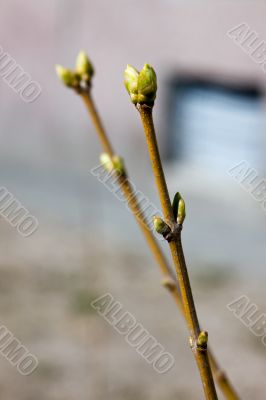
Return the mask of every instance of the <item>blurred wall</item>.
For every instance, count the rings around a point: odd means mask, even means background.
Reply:
[[[129,62],[139,67],[145,62],[151,63],[157,70],[159,81],[159,86],[156,117],[160,121],[164,96],[164,81],[171,72],[182,70],[225,76],[231,79],[252,79],[265,86],[265,75],[261,70],[225,33],[231,28],[245,22],[258,33],[262,40],[266,38],[266,28],[262,17],[266,6],[263,2],[255,2],[205,1],[200,2],[164,1],[97,1],[52,1],[38,2],[29,0],[25,2],[2,0],[0,29],[2,38],[1,45],[42,86],[42,94],[34,104],[24,104],[20,99],[5,83],[1,81],[1,90],[2,152],[7,155],[22,157],[56,161],[66,157],[61,149],[68,150],[70,159],[75,151],[81,152],[82,144],[88,125],[84,110],[73,94],[61,87],[54,72],[54,63],[61,63],[68,66],[72,66],[78,50],[83,48],[91,57],[96,68],[96,74],[94,82],[94,95],[100,110],[104,113],[105,123],[116,144],[130,155],[130,147],[141,135],[139,122],[130,105],[122,83],[124,66]],[[94,146],[95,141],[90,140],[90,149]]]
[[[1,134],[0,159],[2,183],[28,207],[35,212],[43,225],[48,221],[68,223],[87,229],[89,222],[107,229],[106,222],[115,220],[115,214],[125,221],[131,221],[129,226],[139,239],[137,230],[127,212],[121,210],[121,205],[90,175],[89,170],[98,163],[99,145],[83,105],[75,94],[63,87],[55,74],[54,65],[58,63],[72,67],[77,53],[82,48],[89,54],[96,68],[96,73],[93,85],[93,94],[118,153],[125,156],[132,177],[138,188],[158,204],[153,184],[139,119],[129,100],[123,85],[123,70],[128,62],[140,68],[147,61],[155,67],[158,75],[159,87],[155,116],[159,139],[162,144],[165,125],[166,82],[171,75],[182,71],[213,76],[231,81],[255,81],[263,88],[265,84],[265,73],[226,34],[228,30],[245,21],[262,39],[266,38],[266,28],[262,17],[266,10],[266,5],[261,2],[255,2],[205,1],[200,2],[152,1],[75,1],[49,0],[44,2],[29,0],[25,2],[3,0],[1,4],[0,25],[1,45],[32,78],[40,84],[43,92],[35,102],[27,104],[1,79],[1,102],[0,112],[1,124]]]

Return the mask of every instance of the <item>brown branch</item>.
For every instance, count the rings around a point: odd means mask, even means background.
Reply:
[[[148,225],[140,206],[137,200],[132,187],[127,179],[121,178],[119,180],[119,184],[140,228],[144,235],[151,252],[158,263],[162,274],[162,285],[169,291],[177,305],[181,313],[184,315],[184,309],[180,297],[178,285],[175,277],[166,259],[155,238],[147,226]],[[90,117],[93,123],[101,143],[103,150],[111,156],[111,157],[115,155],[102,123],[101,119],[98,113],[89,90],[79,92],[83,100]],[[240,400],[234,389],[231,383],[225,375],[221,375],[219,366],[209,348],[208,352],[212,369],[216,380],[224,396],[228,400]]]
[[[182,247],[181,238],[181,229],[177,229],[172,207],[166,182],[158,148],[152,116],[152,106],[144,104],[140,106],[138,103],[137,107],[140,113],[146,138],[150,158],[157,188],[165,220],[172,229],[173,232],[176,232],[174,239],[169,242],[169,244],[178,279],[185,316],[190,333],[190,342],[199,370],[206,399],[209,400],[216,400],[217,396],[212,374],[207,351],[207,338],[204,348],[201,348],[198,343],[199,336],[201,332],[194,302],[185,260]]]

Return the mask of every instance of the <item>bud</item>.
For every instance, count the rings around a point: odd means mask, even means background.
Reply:
[[[182,225],[185,219],[186,215],[185,203],[183,198],[181,198],[179,202],[178,209],[177,221],[179,225]]]
[[[158,233],[164,236],[171,232],[171,228],[163,221],[163,219],[157,216],[156,215],[153,219],[154,228],[156,231]]]
[[[207,347],[208,337],[208,332],[206,331],[201,331],[198,337],[197,341],[197,345],[200,347],[205,348]]]
[[[132,66],[128,64],[124,74],[124,83],[127,90],[130,95],[130,93],[137,94],[138,92],[138,82],[139,72]]]
[[[74,88],[78,86],[79,84],[79,79],[78,75],[74,72],[61,66],[62,65],[56,65],[56,70],[57,74],[60,79],[66,86]]]
[[[156,74],[154,70],[149,64],[145,64],[142,70],[140,71],[138,81],[138,101],[140,104],[147,103],[151,103],[153,104],[156,97],[157,85],[157,79]]]
[[[125,169],[124,162],[123,158],[116,155],[112,157],[113,169],[114,167],[115,171],[121,175],[125,175]]]
[[[94,73],[94,70],[92,65],[89,59],[84,51],[80,51],[77,57],[76,62],[76,71],[80,76],[82,80],[87,82],[89,83]]]
[[[106,171],[110,172],[112,171],[114,166],[113,167],[113,163],[111,157],[106,153],[102,153],[100,156],[100,162],[105,169]]]
[[[125,79],[124,80],[125,86],[131,98],[131,101],[135,104],[153,104],[156,96],[157,86],[157,81],[156,74],[153,68],[147,64],[145,64],[142,70],[139,72],[133,67],[128,64],[124,75]]]
[[[169,276],[164,276],[166,277],[162,278],[161,283],[163,286],[172,291],[176,288],[177,284],[176,281]]]
[[[179,192],[177,192],[174,197],[174,199],[172,205],[174,217],[178,224],[181,225],[183,224],[186,214],[185,205],[184,199],[181,196]]]

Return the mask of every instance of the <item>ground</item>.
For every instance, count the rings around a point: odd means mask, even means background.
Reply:
[[[184,322],[170,296],[160,285],[160,277],[155,264],[148,254],[138,255],[130,249],[123,248],[122,252],[104,242],[99,246],[97,235],[83,236],[81,241],[80,232],[64,229],[50,231],[45,227],[26,241],[2,220],[1,229],[0,300],[1,322],[39,359],[39,366],[32,375],[24,377],[0,354],[0,386],[1,398],[8,400],[51,400],[71,400],[75,398],[81,400],[127,399],[152,400],[173,399],[201,400],[203,396],[198,373],[188,345],[188,338]],[[254,336],[225,306],[242,294],[247,293],[263,312],[266,308],[263,303],[265,280],[255,281],[247,274],[240,274],[238,270],[192,264],[191,278],[198,310],[202,325],[209,331],[211,345],[217,357],[238,389],[243,400],[264,400],[265,348],[258,337]],[[175,358],[175,365],[168,373],[160,375],[90,306],[91,300],[109,291],[122,304],[125,311],[129,311]]]

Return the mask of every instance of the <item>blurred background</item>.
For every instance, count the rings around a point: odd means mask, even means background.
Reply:
[[[93,62],[96,72],[93,82],[93,95],[116,152],[125,158],[131,180],[155,205],[159,206],[139,117],[123,87],[123,71],[128,62],[140,69],[146,61],[156,68],[159,86],[154,116],[171,196],[179,190],[186,200],[187,212],[183,240],[200,321],[210,335],[210,340],[220,362],[237,388],[242,399],[265,400],[265,345],[227,309],[226,305],[243,294],[257,305],[260,315],[266,312],[265,285],[265,208],[251,193],[257,184],[266,179],[265,138],[266,109],[265,104],[266,74],[262,67],[226,33],[244,22],[257,34],[258,43],[266,40],[265,3],[258,1],[202,1],[142,0],[84,1],[57,0],[35,1],[1,0],[0,45],[41,87],[42,93],[33,103],[27,103],[0,77],[1,108],[0,185],[6,187],[39,222],[39,229],[29,237],[23,237],[1,215],[0,224],[0,321],[39,359],[39,366],[31,376],[22,376],[0,353],[0,397],[6,400],[30,400],[111,399],[122,400],[203,399],[203,394],[197,369],[188,345],[185,325],[169,295],[161,288],[159,271],[130,212],[89,171],[99,163],[100,145],[80,98],[59,82],[54,69],[56,62],[72,68],[79,50],[84,48]],[[166,374],[160,375],[102,318],[92,308],[89,302],[108,291],[176,358],[175,366]],[[243,186],[227,172],[243,160],[257,172],[256,179]],[[168,257],[167,245],[160,243]]]

